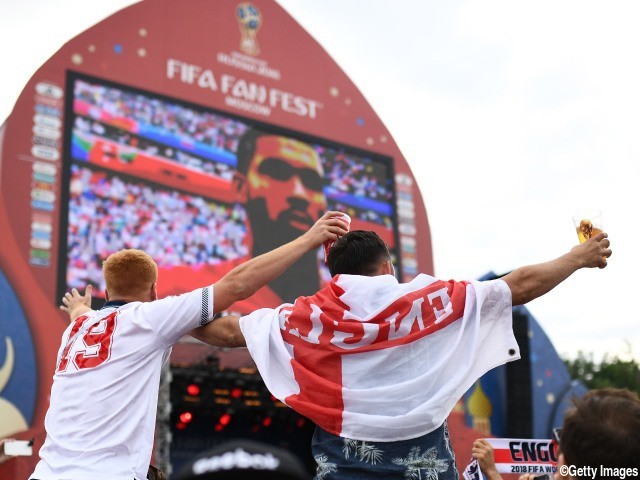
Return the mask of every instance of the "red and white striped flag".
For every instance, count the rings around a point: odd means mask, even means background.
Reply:
[[[558,446],[555,441],[547,439],[519,439],[497,438],[487,438],[486,441],[494,448],[494,460],[498,473],[531,474],[548,474],[550,478],[557,469],[557,464]]]
[[[465,282],[443,281],[421,274],[409,283],[401,284],[392,275],[366,276],[340,275],[314,296],[298,298],[294,305],[286,304],[275,309],[260,309],[241,319],[240,325],[249,350],[267,387],[274,396],[330,433],[354,439],[374,441],[395,441],[418,437],[439,427],[466,390],[489,369],[519,358],[519,350],[512,331],[511,292],[502,280],[483,282]]]

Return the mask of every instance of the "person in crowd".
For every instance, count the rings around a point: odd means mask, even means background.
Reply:
[[[161,367],[168,357],[174,344],[186,333],[210,325],[215,313],[229,308],[234,302],[246,298],[287,269],[309,251],[317,249],[323,242],[347,233],[341,221],[335,218],[341,212],[327,212],[304,234],[285,245],[259,256],[235,268],[216,283],[181,295],[157,299],[158,268],[153,259],[142,250],[123,250],[109,256],[103,266],[107,302],[101,310],[90,310],[91,287],[81,296],[76,290],[65,295],[62,308],[68,312],[73,320],[62,335],[45,422],[47,437],[39,453],[40,460],[30,478],[40,480],[67,479],[143,480],[147,477],[154,436],[155,418]]]
[[[234,178],[234,185],[240,200],[245,206],[253,240],[251,255],[256,256],[271,250],[282,243],[295,238],[311,226],[326,208],[326,200],[323,188],[325,183],[323,166],[317,153],[310,145],[291,138],[250,129],[239,140],[237,154],[237,172]],[[291,301],[301,295],[310,295],[319,288],[319,276],[314,274],[318,269],[316,252],[309,252],[295,265],[268,286],[284,301]]]
[[[584,396],[573,400],[573,408],[566,413],[559,440],[558,478],[564,480],[589,476],[588,470],[595,473],[595,478],[638,478],[640,474],[640,400],[637,393],[624,389],[604,388],[587,392]]]
[[[632,478],[640,476],[640,399],[637,393],[626,389],[603,388],[589,391],[584,396],[573,399],[573,406],[565,415],[558,443],[559,447],[558,470],[552,477],[556,480],[567,480],[583,478],[597,479],[606,478]],[[493,447],[484,439],[476,439],[473,444],[472,455],[478,462],[482,472],[488,480],[502,480],[495,466]],[[534,474],[520,475],[519,480],[541,480],[546,475]]]

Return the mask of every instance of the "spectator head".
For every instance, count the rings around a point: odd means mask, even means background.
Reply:
[[[179,473],[177,480],[233,480],[237,479],[250,480],[309,480],[310,476],[306,474],[301,462],[289,452],[280,448],[248,440],[232,440],[199,455],[192,461]]]
[[[574,400],[574,407],[565,415],[560,441],[560,453],[559,464],[578,467],[607,467],[614,468],[631,467],[640,468],[640,400],[636,393],[622,389],[602,389],[590,391],[582,397]]]
[[[106,284],[106,300],[151,301],[157,299],[156,282],[157,284],[158,270],[155,261],[146,253],[140,250],[132,249],[125,249],[111,255],[103,262],[103,272]]]
[[[356,230],[348,233],[338,239],[329,251],[327,258],[327,263],[331,276],[342,274],[373,276],[384,274],[394,274],[394,269],[388,247],[384,241],[373,231]]]
[[[246,206],[252,225],[262,220],[267,229],[275,227],[281,234],[288,232],[294,237],[310,228],[326,208],[326,200],[323,189],[324,185],[324,172],[320,159],[314,149],[309,145],[294,139],[249,129],[240,139],[237,152],[237,172],[234,183],[241,200]]]

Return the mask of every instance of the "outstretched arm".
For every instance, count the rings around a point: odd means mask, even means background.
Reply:
[[[225,310],[237,301],[245,299],[252,295],[259,289],[279,276],[307,252],[319,247],[326,240],[334,239],[347,233],[344,222],[335,216],[340,216],[342,212],[328,211],[319,219],[309,231],[291,242],[274,250],[254,258],[233,269],[214,285],[214,312],[220,312]]]
[[[240,316],[228,315],[212,321],[206,325],[192,330],[189,334],[195,338],[205,343],[219,347],[242,347],[247,345],[241,331],[239,324]]]
[[[78,317],[86,313],[91,310],[92,286],[88,285],[85,290],[85,294],[81,296],[76,288],[72,289],[71,293],[67,292],[62,299],[63,304],[59,306],[60,309],[68,313],[71,321],[73,321]]]
[[[539,264],[521,267],[502,277],[512,291],[512,305],[518,305],[524,304],[549,292],[576,271],[582,268],[605,268],[607,264],[607,258],[611,256],[612,252],[609,248],[610,243],[606,233],[601,233],[585,242],[572,248],[570,252],[554,260]]]

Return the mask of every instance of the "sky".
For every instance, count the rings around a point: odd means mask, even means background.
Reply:
[[[634,270],[640,266],[640,249],[633,243],[640,238],[640,222],[633,219],[639,206],[640,63],[638,59],[640,3],[636,1],[510,0],[321,0],[278,0],[280,4],[325,48],[366,97],[394,138],[416,177],[427,211],[432,236],[435,273],[439,278],[474,279],[490,271],[502,274],[520,266],[547,261],[566,253],[578,242],[571,218],[576,212],[601,210],[614,253],[606,269],[580,270],[548,294],[527,305],[563,357],[574,357],[581,351],[599,358],[605,355],[640,359],[640,310],[635,305]],[[123,0],[3,0],[0,4],[0,123],[7,117],[30,76],[68,40],[122,8],[136,2]]]

